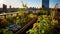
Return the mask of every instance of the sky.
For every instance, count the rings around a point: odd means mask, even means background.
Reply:
[[[28,7],[34,7],[38,8],[36,7],[41,8],[42,6],[42,0],[0,0],[0,8],[2,8],[2,5],[5,4],[6,4],[9,9],[10,4],[11,5],[13,9],[13,7],[18,8],[23,8],[21,1],[23,1],[23,3],[27,4]],[[59,7],[57,8],[60,8],[60,0],[49,0],[49,6],[50,8],[54,8],[55,4],[58,3]]]

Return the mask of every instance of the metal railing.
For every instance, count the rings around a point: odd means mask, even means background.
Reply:
[[[30,26],[31,28],[36,21],[37,19],[38,18],[34,19],[31,21],[21,29],[16,32],[15,34],[26,34],[26,31],[30,29]]]
[[[4,13],[0,14],[0,18],[6,18],[7,15],[9,15],[13,16],[14,14],[18,15],[20,13],[18,12],[14,12],[10,13]]]

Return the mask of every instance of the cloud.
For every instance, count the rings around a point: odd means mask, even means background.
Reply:
[[[1,8],[3,4],[6,4],[9,9],[10,4],[12,7],[18,7],[22,8],[22,3],[21,2],[22,0],[4,0],[0,0],[0,6]],[[40,5],[35,5],[35,4],[32,6],[31,2],[29,5],[28,2],[27,3],[29,8],[30,7],[41,7],[41,3],[42,5],[41,1],[43,0],[40,0]],[[30,1],[28,0],[30,2],[32,1],[30,0]],[[24,1],[25,1],[27,0],[23,0]]]
[[[9,9],[9,6],[11,5],[13,9],[13,7],[19,7],[22,8],[23,7],[21,1],[22,1],[28,4],[27,5],[28,7],[42,7],[42,0],[0,0],[0,7],[2,7],[3,4],[6,4]],[[53,9],[54,5],[53,4],[50,4],[50,8],[52,7]],[[59,8],[60,8],[60,5]],[[38,3],[40,3],[38,4]],[[40,2],[39,2],[40,1]],[[33,3],[32,2],[33,2]],[[35,2],[35,3],[34,3]],[[37,2],[38,2],[38,3]],[[51,3],[51,2],[50,3]]]
[[[12,7],[12,8],[15,7],[22,7],[21,3],[17,1],[20,1],[18,0],[0,0],[0,6],[1,8],[3,4],[6,4],[9,9],[10,4]]]

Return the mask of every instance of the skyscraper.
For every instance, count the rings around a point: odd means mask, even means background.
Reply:
[[[6,12],[7,10],[7,5],[3,4],[3,11]]]
[[[49,0],[42,0],[42,8],[47,9],[49,9]]]
[[[11,10],[11,5],[9,7]]]

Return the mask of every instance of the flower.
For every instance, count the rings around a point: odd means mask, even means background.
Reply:
[[[34,15],[34,18],[37,18],[37,15]]]
[[[2,19],[1,23],[0,21],[1,26],[2,24],[6,24],[8,22],[7,19]]]
[[[7,21],[7,19],[2,19],[2,21],[0,21],[6,23]]]
[[[44,33],[44,30],[42,30],[42,33]]]
[[[34,23],[33,25],[34,29],[37,25],[37,23]]]
[[[16,18],[18,19],[20,17],[17,16]]]

